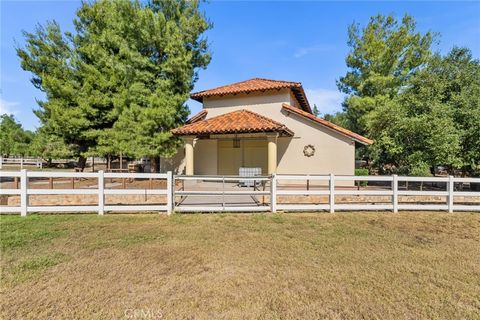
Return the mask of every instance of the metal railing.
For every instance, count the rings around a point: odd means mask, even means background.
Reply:
[[[271,196],[271,191],[265,191],[265,185],[271,182],[271,176],[265,176],[248,177],[240,176],[195,176],[175,175],[173,181],[181,181],[182,186],[177,190],[174,189],[173,194],[174,198],[180,197],[180,201],[174,203],[174,211],[183,212],[216,212],[220,211],[237,212],[247,212],[270,211],[270,206],[260,205],[247,205],[241,206],[235,205],[230,205],[227,201],[226,197],[231,196]],[[203,203],[191,203],[187,205],[184,204],[186,197],[204,197],[207,196],[216,196],[220,197],[215,205],[207,205]],[[217,183],[217,190],[209,190],[196,186],[196,190],[185,190],[185,181],[205,182]],[[240,181],[252,181],[253,185],[252,189],[246,188],[243,190],[235,190],[225,188],[227,183],[240,183]],[[264,190],[259,190],[258,185],[262,186]]]

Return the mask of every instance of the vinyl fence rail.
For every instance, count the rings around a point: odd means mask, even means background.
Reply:
[[[0,179],[20,179],[20,189],[0,189],[0,195],[20,195],[20,206],[0,206],[0,213],[19,213],[24,217],[30,212],[97,212],[100,216],[109,211],[127,211],[131,212],[138,211],[163,211],[170,214],[172,210],[172,173],[161,174],[155,173],[106,173],[102,171],[95,173],[55,172],[44,172],[28,171],[24,169],[19,172],[0,172]],[[30,178],[70,178],[74,179],[91,178],[98,178],[96,188],[60,189],[36,189],[28,188],[28,182]],[[28,197],[31,195],[98,195],[98,200],[96,205],[55,205],[35,206],[29,205]],[[166,180],[166,185],[165,189],[105,189],[105,180],[109,178],[136,179],[161,179]],[[141,204],[129,205],[109,205],[105,204],[105,195],[166,195],[166,204],[162,205],[145,205]]]
[[[32,212],[97,212],[100,216],[107,212],[124,211],[157,211],[169,214],[174,211],[185,212],[238,212],[316,211],[323,210],[331,212],[346,210],[352,211],[361,210],[389,210],[396,213],[402,210],[439,210],[451,212],[460,211],[480,212],[480,191],[464,190],[463,184],[480,184],[480,178],[440,177],[372,176],[320,175],[290,175],[276,174],[269,176],[248,177],[238,176],[173,176],[172,172],[162,173],[106,173],[102,171],[95,173],[57,172],[43,172],[22,170],[14,172],[0,171],[0,182],[13,181],[14,188],[0,188],[0,196],[9,195],[19,196],[21,203],[17,206],[0,205],[0,213],[20,213],[23,217]],[[96,195],[98,200],[94,205],[56,205],[36,206],[28,204],[30,195]],[[166,204],[148,204],[108,205],[105,200],[105,195],[165,195]],[[122,189],[106,188],[105,179],[158,179],[165,180],[165,187],[158,189],[127,189],[124,181]],[[38,178],[72,178],[72,187],[68,189],[38,188],[29,188],[29,179]],[[225,199],[229,196],[246,196],[268,198],[267,203],[243,206],[229,206]],[[187,197],[195,198],[213,196],[220,200],[221,205],[211,206],[196,204],[185,206],[180,203]],[[292,203],[281,201],[284,197],[318,196],[329,199],[320,203]],[[181,185],[194,180],[216,183],[216,189],[199,187],[191,190],[185,190]],[[73,181],[85,178],[97,178],[97,184],[86,188],[74,188]],[[225,188],[226,184],[242,181],[253,181],[254,188]],[[434,184],[435,188],[426,188],[409,189],[408,185],[423,185],[424,183]],[[358,203],[341,201],[342,196],[362,198]],[[355,183],[366,182],[379,187],[354,188]],[[296,183],[306,188],[288,188],[289,184]],[[422,200],[422,196],[430,199],[435,198],[434,202]],[[373,200],[380,195],[383,200]],[[179,203],[174,202],[176,198],[180,199]]]
[[[272,198],[272,211],[280,210],[291,211],[326,210],[332,213],[339,210],[390,210],[396,213],[400,210],[445,210],[449,212],[460,211],[480,211],[480,204],[476,203],[471,205],[455,204],[454,200],[456,196],[469,197],[474,197],[480,200],[480,192],[455,190],[455,183],[459,184],[468,183],[480,183],[480,178],[463,178],[450,176],[446,177],[421,177],[399,176],[395,175],[389,176],[350,176],[329,174],[331,175],[272,175],[272,190],[276,197]],[[328,189],[322,190],[278,190],[278,180],[287,180],[304,181],[308,185],[308,181],[323,181],[328,184]],[[324,195],[328,196],[329,200],[328,204],[277,204],[278,196],[290,196],[293,195],[301,195],[305,196],[320,195]],[[336,196],[343,195],[370,196],[386,196],[391,197],[391,203],[336,203]],[[358,182],[356,181],[379,182],[390,182],[390,189],[370,190],[372,189],[356,189],[358,190],[336,188],[338,182]],[[425,182],[446,184],[445,190],[430,190],[426,191],[420,190],[399,190],[399,182],[421,183]],[[399,196],[417,196],[446,197],[446,202],[440,204],[422,203],[422,201],[417,201],[413,203],[399,203]]]
[[[43,165],[44,161],[40,158],[34,158],[14,157],[6,157],[0,156],[0,169],[2,169],[4,165],[13,165],[17,166],[19,165],[22,170],[24,165],[34,165],[38,168],[43,168]]]

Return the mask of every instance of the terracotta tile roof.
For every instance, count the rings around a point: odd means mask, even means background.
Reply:
[[[297,82],[274,80],[259,78],[252,78],[254,79],[247,80],[202,91],[191,94],[191,98],[200,102],[203,102],[204,97],[220,96],[234,94],[249,93],[258,91],[275,90],[287,88],[292,90],[292,92],[297,99],[304,110],[311,113],[312,112],[307,98],[301,83]]]
[[[170,131],[175,135],[197,135],[220,134],[245,133],[270,132],[278,132],[284,135],[292,136],[293,132],[284,125],[280,123],[251,111],[243,109],[223,114],[209,119],[197,121],[172,130]]]
[[[186,121],[186,124],[197,122],[197,121],[205,119],[206,115],[207,117],[208,111],[204,109],[203,110],[193,116]]]
[[[367,138],[353,132],[349,130],[334,124],[324,119],[317,117],[312,114],[291,106],[287,104],[283,104],[283,109],[290,112],[300,115],[318,123],[335,131],[339,133],[349,137],[356,141],[365,145],[369,145],[373,143],[373,140]]]

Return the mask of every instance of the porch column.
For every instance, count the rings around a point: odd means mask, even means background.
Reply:
[[[276,172],[277,166],[277,142],[278,134],[273,134],[275,135],[267,135],[268,147],[268,174],[270,175]]]
[[[186,175],[193,175],[194,173],[194,137],[190,136],[188,136],[183,138],[185,145],[185,163],[186,167],[185,171]]]

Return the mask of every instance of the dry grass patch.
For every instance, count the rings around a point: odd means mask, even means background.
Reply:
[[[233,319],[283,319],[316,318],[349,319],[355,318],[384,319],[455,318],[478,319],[480,312],[480,214],[412,213],[341,213],[337,214],[173,215],[169,217],[158,215],[56,215],[20,217],[4,216],[0,217],[2,258],[1,299],[0,317],[5,319],[32,318],[131,318],[134,313],[165,319]]]

